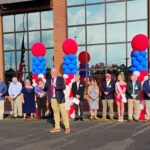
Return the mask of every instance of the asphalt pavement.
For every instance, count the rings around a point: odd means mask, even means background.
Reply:
[[[63,130],[58,133],[50,133],[49,131],[52,127],[52,123],[48,120],[13,120],[8,119],[0,121],[0,150],[150,150],[150,122],[127,122],[119,123],[116,121],[111,122],[111,121],[102,122],[101,120],[97,121],[91,121],[87,119],[83,121],[76,121],[78,122],[71,121],[71,134],[65,134]]]

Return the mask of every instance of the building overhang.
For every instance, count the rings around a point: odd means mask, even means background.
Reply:
[[[4,5],[16,3],[24,2],[28,2],[31,1],[29,2],[34,1],[36,0],[1,0],[0,3],[0,5]]]

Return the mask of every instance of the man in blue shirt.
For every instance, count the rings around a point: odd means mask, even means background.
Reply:
[[[0,79],[0,120],[4,119],[3,118],[4,112],[4,103],[5,95],[7,91],[7,87],[5,83],[1,80],[1,77]]]

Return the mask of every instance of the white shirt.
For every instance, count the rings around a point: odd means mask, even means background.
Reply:
[[[79,86],[80,82],[76,82],[77,86],[77,91],[79,88]]]
[[[52,82],[54,86],[55,85],[56,87],[56,83],[57,77],[54,77],[53,80],[53,82],[52,81],[51,79],[51,84]],[[55,86],[53,89],[53,93],[52,97],[53,97],[57,96],[55,94]]]
[[[16,96],[14,97],[18,96],[21,92],[22,88],[22,84],[19,82],[15,83],[15,85],[12,81],[9,86],[8,92],[10,96]]]

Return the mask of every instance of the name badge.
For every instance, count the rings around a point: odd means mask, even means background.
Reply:
[[[138,87],[136,85],[135,89],[138,90]]]
[[[111,85],[107,86],[110,88],[111,88]]]

